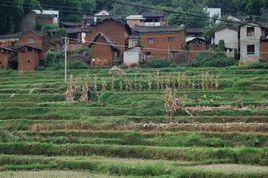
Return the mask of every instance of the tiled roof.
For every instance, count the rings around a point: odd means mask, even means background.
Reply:
[[[183,30],[186,28],[183,26],[135,26],[133,29],[134,32],[141,33],[167,33],[178,32]]]
[[[119,49],[112,41],[112,40],[103,33],[100,32],[96,34],[89,44],[89,48],[90,47],[96,42],[96,40],[100,37],[104,38],[107,43],[112,47],[117,50],[119,50]]]

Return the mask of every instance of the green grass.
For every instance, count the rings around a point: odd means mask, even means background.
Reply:
[[[108,176],[139,177],[221,177],[263,177],[267,176],[268,132],[268,82],[267,69],[250,69],[246,67],[210,68],[182,68],[145,69],[125,69],[125,76],[115,76],[115,88],[111,91],[110,85],[112,78],[108,73],[109,69],[102,69],[70,70],[68,74],[77,77],[90,77],[92,82],[96,76],[100,98],[99,102],[94,95],[88,104],[78,103],[79,95],[76,96],[77,102],[66,104],[64,94],[66,87],[63,81],[64,77],[64,70],[55,71],[51,70],[31,72],[0,71],[0,155],[0,171],[0,176],[8,170],[15,174],[22,170],[24,175],[35,175],[37,170],[42,171],[47,174],[60,170],[68,170],[60,175],[63,177],[74,170],[77,176],[84,175],[104,177]],[[177,85],[175,79],[181,74],[186,75],[187,87],[177,88],[176,97],[182,101],[184,106],[195,108],[208,107],[231,106],[231,109],[220,109],[209,111],[192,111],[193,118],[183,110],[176,113],[174,118],[165,117],[163,101],[165,93],[164,82],[159,90],[155,84],[150,90],[146,81],[166,80],[167,76],[171,76],[172,86]],[[193,87],[191,81],[200,82],[200,76],[206,72],[220,78],[220,89],[206,89],[199,86]],[[132,91],[120,90],[119,83],[129,81],[141,80],[142,89],[137,89],[139,82],[134,82]],[[101,92],[102,77],[108,83],[107,92]],[[195,100],[196,96],[200,98],[199,104]],[[156,78],[157,70],[161,76]]]

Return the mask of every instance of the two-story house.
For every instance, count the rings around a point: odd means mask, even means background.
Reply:
[[[258,23],[250,23],[250,22],[240,26],[239,30],[240,42],[240,58],[242,62],[243,60],[250,61],[254,61],[260,58],[261,56],[261,39],[267,34],[267,30],[268,28]]]

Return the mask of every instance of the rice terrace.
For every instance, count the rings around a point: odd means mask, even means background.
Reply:
[[[74,177],[147,177],[151,176],[162,177],[267,177],[268,173],[268,122],[268,80],[267,69],[254,69],[247,67],[205,68],[176,67],[155,69],[150,68],[132,69],[124,69],[124,73],[109,74],[109,69],[82,69],[70,70],[67,84],[64,83],[64,70],[50,70],[30,72],[0,71],[0,171],[0,176],[31,177],[62,177],[70,175]],[[85,83],[89,83],[90,93],[85,92]]]

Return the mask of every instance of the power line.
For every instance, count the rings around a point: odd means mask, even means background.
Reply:
[[[168,13],[183,15],[190,16],[201,19],[209,19],[214,21],[218,21],[230,23],[236,23],[242,25],[248,24],[246,23],[235,21],[224,19],[222,19],[214,17],[204,16],[196,14],[189,13],[183,12],[177,12],[176,10],[169,8],[170,9],[159,8],[155,6],[141,5],[136,3],[132,3],[126,2],[115,0],[106,0],[114,3],[128,6],[137,7],[145,9],[149,9],[153,10],[160,11]],[[249,26],[256,27],[258,26],[249,25]]]

